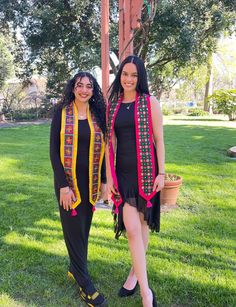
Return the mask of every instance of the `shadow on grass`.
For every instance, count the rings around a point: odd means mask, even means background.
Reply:
[[[45,306],[84,306],[78,297],[78,287],[67,280],[66,275],[67,262],[64,257],[40,251],[35,248],[29,248],[17,244],[7,245],[3,243],[2,250],[5,251],[5,257],[9,257],[5,264],[1,270],[1,292],[7,294],[17,303],[23,303],[24,305]],[[191,276],[174,276],[170,273],[163,273],[160,266],[149,272],[149,276],[150,284],[155,291],[157,295],[160,306],[233,306],[235,294],[234,290],[229,287],[204,282],[201,283],[191,280]],[[123,306],[130,307],[137,306],[141,306],[141,300],[138,292],[134,297],[120,300],[117,296],[117,291],[122,284],[130,267],[128,264],[122,266],[111,259],[102,259],[89,262],[91,276],[99,290],[103,292],[107,298],[110,306],[116,307]],[[170,259],[177,261],[173,257],[172,251],[168,251],[165,257],[158,251],[158,261],[161,265],[161,258]]]
[[[4,134],[0,132],[0,149],[4,157],[15,160],[14,164],[5,170],[5,177],[0,179],[1,204],[0,225],[1,232],[0,249],[1,271],[0,275],[1,285],[1,292],[5,293],[17,303],[21,303],[25,306],[31,305],[36,306],[83,306],[78,298],[78,288],[67,281],[66,274],[68,262],[60,225],[56,201],[53,190],[52,177],[48,154],[48,138],[49,128],[41,126],[4,130]],[[156,261],[149,269],[150,284],[156,292],[160,306],[235,306],[235,292],[230,284],[221,281],[217,282],[208,278],[203,281],[197,281],[188,273],[183,272],[186,264],[203,270],[209,268],[211,273],[215,270],[233,270],[233,264],[228,256],[222,257],[206,252],[206,248],[233,248],[222,241],[227,233],[233,241],[230,222],[224,224],[215,218],[213,209],[211,215],[204,218],[204,212],[198,211],[199,218],[192,221],[193,213],[187,216],[182,225],[174,230],[169,226],[160,236],[160,240],[173,240],[171,246],[157,247],[152,238],[148,255]],[[111,307],[141,307],[141,301],[138,293],[133,297],[122,300],[117,297],[117,292],[125,279],[130,268],[130,258],[127,246],[127,241],[123,239],[115,241],[111,223],[94,221],[89,243],[91,247],[96,246],[100,247],[101,254],[91,253],[92,258],[89,262],[90,272],[95,284],[105,295],[108,299]],[[231,142],[235,143],[235,130],[229,128],[177,126],[165,126],[165,135],[167,146],[168,163],[177,164],[181,167],[199,163],[216,164],[220,172],[220,165],[225,164],[224,150],[230,147]],[[22,145],[15,148],[8,145],[1,147],[1,142],[8,144],[10,140]],[[176,264],[182,266],[178,277],[174,274]],[[163,273],[162,266],[165,262],[169,262],[168,269]],[[188,244],[200,249],[193,253],[192,248],[185,249]],[[10,178],[14,171],[16,175],[16,180]],[[110,227],[111,234],[107,236],[105,232]],[[224,279],[224,275],[218,275],[218,279]],[[216,135],[224,135],[219,140]],[[205,153],[208,148],[210,153]],[[222,234],[217,230],[222,229]],[[111,255],[106,257],[102,255]]]

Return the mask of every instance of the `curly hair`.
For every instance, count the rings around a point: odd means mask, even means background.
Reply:
[[[106,103],[100,87],[96,79],[88,72],[81,71],[77,73],[76,73],[73,78],[68,81],[64,91],[62,100],[59,104],[58,107],[63,108],[68,105],[73,101],[75,100],[75,96],[73,91],[76,81],[86,77],[88,78],[93,87],[93,94],[91,98],[89,100],[89,105],[91,113],[95,116],[97,122],[105,137],[106,131]]]

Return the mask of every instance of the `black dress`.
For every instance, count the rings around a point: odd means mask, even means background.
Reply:
[[[64,237],[70,260],[69,269],[74,276],[79,285],[85,289],[89,293],[93,293],[95,289],[89,275],[87,267],[88,240],[93,214],[92,208],[94,208],[89,201],[89,193],[88,189],[89,185],[89,156],[90,130],[88,120],[79,120],[78,125],[79,136],[78,141],[78,146],[76,166],[76,172],[77,182],[81,197],[81,203],[76,207],[77,215],[72,217],[70,211],[64,210],[62,206],[59,205],[60,216],[61,220]],[[62,163],[60,157],[60,141],[61,119],[61,110],[57,109],[54,115],[51,126],[50,147],[50,156],[54,174],[54,183],[56,196],[59,204],[60,192],[60,188],[64,187],[69,185],[67,181]],[[103,161],[101,176],[101,180],[104,184],[106,181],[105,168],[105,162]]]
[[[146,200],[139,196],[138,189],[137,159],[135,125],[134,116],[134,102],[130,103],[121,103],[115,122],[114,128],[117,140],[116,165],[116,171],[119,191],[122,197],[123,202],[119,207],[118,221],[115,214],[115,226],[116,238],[118,238],[125,229],[123,221],[123,207],[125,202],[132,206],[136,207],[138,211],[143,213],[149,227],[153,231],[160,231],[160,191],[151,199],[152,205],[151,209],[146,207]],[[157,173],[158,172],[157,165],[157,158],[155,160]],[[155,159],[156,158],[156,150],[155,152]]]

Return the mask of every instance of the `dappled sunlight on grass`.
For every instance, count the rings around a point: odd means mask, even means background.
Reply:
[[[50,229],[55,229],[59,230],[59,227],[61,230],[61,224],[59,220],[59,215],[57,212],[56,216],[58,217],[58,220],[54,221],[56,220],[52,220],[45,218],[44,218],[40,220],[35,222],[35,225],[38,226],[45,227],[43,228]]]
[[[35,249],[49,254],[52,254],[60,256],[65,256],[67,253],[65,249],[64,240],[63,242],[62,237],[60,241],[58,239],[59,234],[58,233],[57,240],[53,238],[48,235],[43,235],[39,232],[35,231],[26,233],[24,235],[18,233],[14,231],[12,231],[4,236],[2,240],[5,243],[9,245],[13,245],[22,246],[25,248]],[[38,234],[40,234],[40,240],[36,239]]]
[[[235,221],[236,205],[235,193],[236,179],[236,163],[228,158],[226,154],[227,149],[236,144],[236,136],[235,129],[222,127],[226,122],[214,122],[218,127],[206,126],[204,121],[194,121],[190,120],[182,124],[178,119],[165,126],[166,156],[166,172],[170,172],[183,176],[183,182],[178,199],[178,208],[162,215],[161,220],[161,233],[150,233],[150,244],[147,256],[150,285],[156,290],[160,307],[194,306],[213,306],[218,307],[235,305],[235,280],[234,276],[236,243]],[[49,125],[39,126],[0,130],[0,188],[1,200],[0,229],[1,233],[0,244],[0,260],[1,266],[0,289],[2,294],[0,301],[0,306],[49,306],[80,306],[77,287],[67,281],[68,258],[63,238],[57,204],[53,188],[53,178],[49,158],[48,142],[49,138]],[[118,241],[114,239],[113,220],[110,210],[97,210],[94,215],[89,240],[89,270],[94,283],[106,296],[112,307],[128,307],[141,306],[139,293],[128,299],[120,300],[117,296],[117,292],[127,275],[131,265],[126,237],[121,237]]]
[[[16,300],[10,297],[8,294],[3,293],[1,294],[0,295],[0,306],[7,307],[24,307],[26,306],[25,303],[21,302],[18,300]]]
[[[15,192],[16,193],[8,194],[5,199],[6,199],[10,200],[8,201],[14,203],[20,202],[24,202],[30,199],[31,196],[26,194]]]
[[[16,166],[18,162],[19,164],[19,160],[17,159],[2,157],[1,155],[0,164],[1,169],[0,176],[4,174],[5,175],[7,174],[4,172],[8,172],[12,170],[13,169],[15,169],[15,164]]]
[[[201,140],[205,137],[203,136],[193,136],[191,137],[195,140]]]

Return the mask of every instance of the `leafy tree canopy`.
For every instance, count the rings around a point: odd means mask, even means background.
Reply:
[[[13,62],[13,58],[10,51],[9,52],[9,47],[2,35],[0,35],[0,90],[2,89],[4,85],[6,80],[13,75],[14,69]]]
[[[80,69],[88,70],[95,65],[100,65],[100,60],[101,56],[100,49],[100,1],[84,1],[80,0],[70,1],[51,0],[35,1],[12,1],[0,0],[0,10],[2,13],[0,16],[0,22],[5,30],[14,32],[16,40],[18,44],[18,56],[25,67],[24,71],[22,71],[22,76],[28,76],[37,69],[37,72],[46,75],[48,79],[48,86],[56,93],[61,91],[65,81],[76,71]],[[17,39],[17,32],[20,32],[21,37]]]
[[[52,90],[53,94],[60,93],[63,85],[73,72],[79,69],[89,70],[95,65],[100,65],[101,46],[100,41],[100,0],[89,1],[85,0],[49,0],[35,1],[29,0],[13,1],[0,0],[0,24],[5,31],[13,31],[18,45],[16,62],[21,63],[23,70],[18,70],[25,75],[29,75],[35,70],[46,75],[48,79],[48,85]],[[209,53],[214,50],[217,39],[223,31],[233,29],[235,14],[235,1],[199,0],[194,1],[184,0],[159,0],[155,17],[147,31],[141,28],[135,37],[135,53],[140,55],[147,62],[150,72],[150,77],[155,81],[156,91],[162,91],[165,86],[165,81],[178,75],[179,69],[187,65],[193,67],[198,63],[205,61]],[[110,0],[110,12],[111,30],[110,35],[111,49],[117,53],[118,47],[117,31],[118,27],[118,1]],[[21,32],[21,38],[17,37],[17,32]]]
[[[207,61],[209,54],[215,50],[217,40],[223,32],[231,32],[235,30],[235,17],[236,5],[235,1],[220,1],[212,0],[208,1],[202,0],[191,1],[185,0],[172,0],[166,1],[163,0],[158,2],[156,14],[150,30],[149,40],[147,42],[147,46],[144,46],[140,54],[146,61],[150,70],[156,85],[156,92],[160,91],[169,87],[169,81],[167,77],[177,78],[179,73],[182,68],[188,66],[194,70],[196,66]]]

